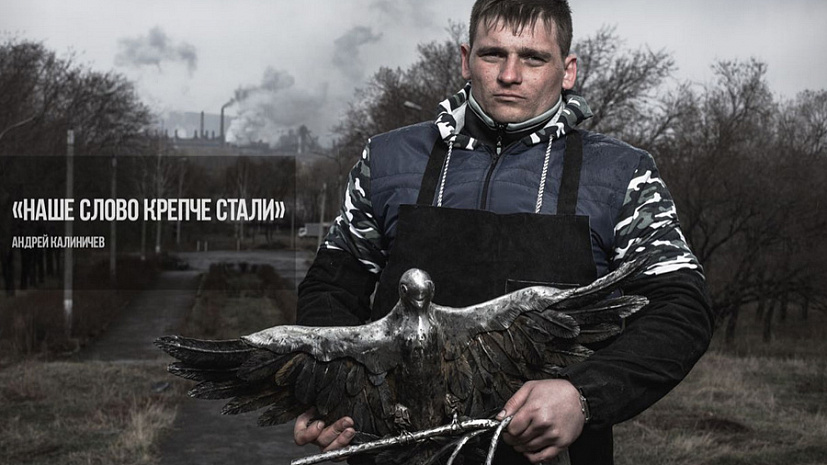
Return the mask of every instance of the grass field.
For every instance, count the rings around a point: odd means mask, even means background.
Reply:
[[[791,321],[777,326],[774,340],[769,344],[760,342],[760,329],[757,323],[745,321],[734,347],[724,348],[717,335],[712,347],[686,379],[672,392],[650,409],[632,420],[615,427],[617,465],[662,464],[827,464],[827,319],[824,314],[815,314],[809,322]]]
[[[185,383],[173,381],[154,363],[121,363],[21,362],[0,370],[0,464],[108,464],[151,464],[157,461],[155,446],[159,433],[171,425],[175,415],[175,404],[184,397]]]

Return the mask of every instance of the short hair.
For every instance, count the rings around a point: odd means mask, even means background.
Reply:
[[[542,18],[548,26],[554,24],[558,43],[561,53],[561,58],[565,59],[569,54],[572,40],[573,30],[570,7],[567,0],[477,0],[472,9],[469,30],[469,44],[473,46],[478,24],[482,23],[487,28],[492,27],[497,20],[503,20],[506,26],[510,26],[517,35],[527,26],[533,28],[538,18]]]

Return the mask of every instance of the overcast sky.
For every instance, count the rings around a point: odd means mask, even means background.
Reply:
[[[380,66],[405,67],[414,60],[416,43],[446,39],[449,20],[466,22],[473,0],[244,0],[240,1],[208,0],[0,0],[0,38],[16,37],[41,41],[60,54],[77,51],[80,61],[102,71],[115,70],[135,81],[142,97],[162,118],[165,111],[203,111],[215,113],[235,96],[246,97],[245,108],[236,103],[226,111],[234,116],[246,108],[249,116],[269,112],[273,129],[304,123],[325,140],[356,88]],[[769,64],[768,79],[774,92],[788,98],[805,89],[827,89],[827,0],[570,0],[574,13],[575,39],[592,34],[603,25],[614,25],[629,47],[647,46],[672,52],[679,68],[678,77],[701,83],[711,80],[710,65],[717,59],[759,58]]]

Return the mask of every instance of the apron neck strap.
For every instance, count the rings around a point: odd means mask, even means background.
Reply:
[[[561,181],[557,204],[557,215],[572,215],[576,214],[576,209],[583,154],[583,149],[582,136],[579,131],[574,130],[566,135],[566,146],[562,172]]]
[[[417,205],[424,206],[429,206],[433,204],[434,197],[444,162],[448,152],[447,143],[442,140],[437,138],[431,151],[421,184],[417,200]]]
[[[577,199],[583,155],[582,144],[582,136],[578,131],[574,130],[566,135],[566,146],[562,172],[562,176],[557,205],[557,215],[574,215],[576,211]],[[441,173],[448,153],[447,143],[437,138],[431,151],[422,180],[416,204],[422,206],[432,206]]]

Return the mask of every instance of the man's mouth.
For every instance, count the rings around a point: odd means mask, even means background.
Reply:
[[[504,93],[500,93],[498,94],[494,94],[494,98],[500,100],[507,100],[511,101],[522,100],[525,98],[518,94]]]

